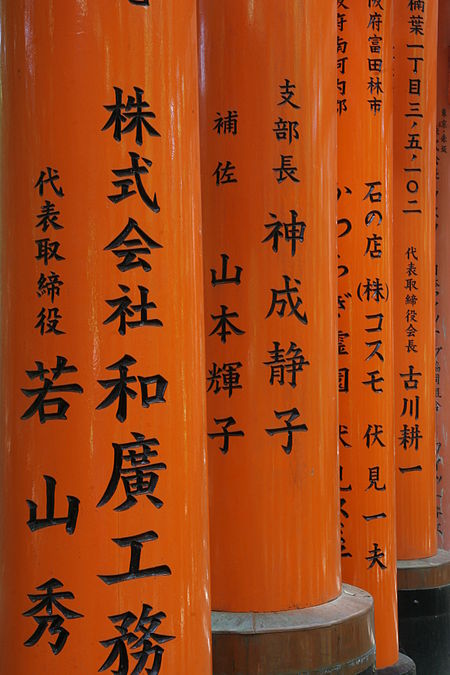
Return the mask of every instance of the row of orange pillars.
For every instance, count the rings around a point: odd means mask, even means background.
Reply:
[[[436,674],[450,672],[450,472],[449,424],[450,218],[448,153],[450,2],[433,0],[66,0],[3,0],[1,7],[1,268],[2,306],[0,552],[1,673],[9,674],[226,675],[383,672]]]

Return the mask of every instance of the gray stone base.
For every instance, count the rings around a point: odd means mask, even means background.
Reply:
[[[404,654],[399,654],[399,659],[397,663],[392,666],[385,668],[376,670],[376,675],[416,675],[416,668],[415,664],[409,657]]]
[[[375,672],[375,652],[372,597],[366,592],[344,584],[342,593],[338,598],[322,605],[305,609],[270,613],[246,613],[212,612],[213,654],[213,675],[288,675],[337,673],[349,675]]]

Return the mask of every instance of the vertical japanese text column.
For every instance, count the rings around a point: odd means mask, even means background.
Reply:
[[[79,2],[44,0],[4,0],[1,10],[2,56],[2,236],[3,338],[1,391],[3,415],[0,494],[2,673],[21,673],[167,673],[210,673],[207,506],[205,449],[203,299],[201,263],[196,21],[196,0],[86,0]]]
[[[398,660],[395,522],[395,478],[393,394],[393,285],[392,230],[393,111],[392,90],[392,2],[388,0],[371,0],[367,3],[353,3],[337,0],[338,126],[338,307],[339,405],[341,554],[343,581],[357,585],[372,593],[375,603],[375,628],[378,668],[392,666]]]
[[[450,158],[448,138],[450,131],[449,53],[450,49],[450,0],[440,0],[438,26],[438,54],[436,156],[437,165],[436,208],[436,343],[435,351],[436,440],[437,520],[438,546],[450,551],[450,445],[449,441],[450,423],[450,277]]]
[[[437,30],[437,0],[414,1],[396,0],[394,4],[394,35],[395,57],[394,80],[394,234],[395,314],[394,318],[395,376],[396,472],[398,559],[415,559],[433,556],[437,552],[436,526],[434,344],[435,202],[436,52]]]
[[[337,438],[335,265],[336,261],[335,220],[336,141],[335,112],[326,72],[333,64],[329,43],[335,36],[333,3],[287,2],[281,13],[278,1],[210,3],[200,2],[200,81],[207,352],[207,428],[209,437],[212,583],[213,609],[262,612],[306,607],[332,600],[340,593]]]

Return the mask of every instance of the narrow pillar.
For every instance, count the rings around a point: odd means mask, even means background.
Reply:
[[[116,672],[185,673],[210,673],[207,507],[204,443],[203,344],[197,85],[196,8],[195,0],[63,0],[5,0],[1,6],[2,240],[2,466],[0,487],[2,672],[61,674]]]
[[[437,550],[436,521],[435,437],[435,270],[436,134],[437,2],[432,0],[421,2],[407,2],[396,0],[394,17],[395,35],[394,108],[395,168],[394,253],[396,310],[395,315],[395,364],[396,390],[397,496],[399,620],[400,646],[414,659],[419,673],[448,673],[450,668],[449,633],[450,555]]]
[[[201,0],[199,13],[202,176],[205,267],[207,359],[207,426],[209,441],[212,595],[213,612],[213,670],[216,675],[324,672],[332,665],[353,673],[372,670],[374,659],[370,595],[357,591],[341,592],[340,568],[337,435],[336,272],[336,134],[335,69],[336,7],[334,0],[323,2],[286,0],[281,11],[278,0],[212,2]],[[349,642],[347,631],[354,618],[358,626]]]
[[[338,306],[340,497],[342,575],[345,582],[358,586],[371,593],[374,599],[377,668],[391,672],[416,672],[413,663],[405,670],[404,656],[399,662],[398,642],[395,498],[393,318],[393,252],[392,248],[393,160],[392,1],[338,4],[337,63],[338,67]]]
[[[394,122],[395,144],[394,164],[395,168],[394,255],[396,303],[395,322],[396,397],[397,489],[398,556],[399,560],[433,556],[437,552],[436,533],[434,434],[434,329],[435,127],[437,2],[433,0],[415,4],[419,9],[410,9],[407,2],[395,0],[395,109]]]
[[[448,139],[450,131],[450,95],[449,88],[450,74],[449,61],[450,39],[450,0],[441,0],[439,4],[438,29],[437,93],[436,158],[437,163],[436,206],[436,360],[435,364],[436,404],[436,441],[437,521],[438,545],[445,550],[450,550],[450,445],[448,437],[450,429],[450,391],[449,387],[450,371],[450,294],[450,235],[449,231],[450,213],[450,151]]]

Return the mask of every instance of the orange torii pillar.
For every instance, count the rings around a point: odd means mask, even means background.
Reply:
[[[342,592],[340,574],[338,466],[337,444],[336,175],[335,57],[336,1],[286,0],[281,11],[279,0],[229,0],[223,4],[200,0],[199,47],[203,218],[207,352],[207,418],[209,443],[213,653],[214,675],[328,672],[331,666],[363,671],[374,663],[370,596],[357,589]]]
[[[207,480],[205,454],[203,295],[201,259],[196,0],[38,0],[4,0],[1,7],[2,241],[2,404],[0,512],[1,550],[1,672],[7,674],[156,673],[211,673],[208,555]]]
[[[436,343],[435,351],[436,417],[436,444],[437,520],[438,543],[444,550],[450,550],[450,444],[448,436],[450,429],[450,390],[449,386],[450,370],[450,290],[450,154],[448,138],[450,131],[450,0],[440,0],[438,19],[438,43],[436,153],[437,168],[436,203]]]
[[[394,231],[395,315],[394,319],[397,525],[398,560],[399,630],[400,645],[414,660],[420,673],[446,673],[450,671],[449,627],[450,615],[450,555],[437,549],[436,520],[435,437],[435,237],[436,172],[435,133],[436,122],[437,16],[438,2],[434,0],[394,0]]]
[[[392,31],[393,5],[391,0],[367,3],[338,3],[337,25],[338,105],[338,300],[339,406],[341,548],[343,581],[356,585],[370,592],[374,598],[377,668],[382,672],[416,672],[412,661],[398,651],[395,499],[393,322],[392,200],[393,194],[393,132]]]

